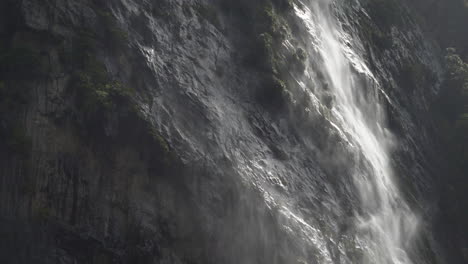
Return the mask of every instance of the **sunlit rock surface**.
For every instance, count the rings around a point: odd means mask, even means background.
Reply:
[[[49,1],[25,0],[20,3],[6,2],[0,7],[10,26],[0,28],[4,40],[15,46],[27,41],[37,48],[46,74],[23,84],[31,92],[26,104],[10,115],[21,121],[31,142],[30,155],[21,158],[0,150],[0,231],[4,239],[0,242],[0,258],[12,263],[356,263],[445,263],[444,246],[434,228],[438,193],[434,182],[443,165],[437,163],[435,141],[428,112],[430,103],[437,92],[440,76],[439,49],[421,30],[409,11],[402,11],[399,24],[381,25],[364,9],[365,1],[294,1],[293,7],[284,15],[291,29],[277,50],[279,57],[294,53],[300,48],[305,51],[304,67],[293,68],[283,76],[282,103],[267,105],[258,98],[264,84],[260,69],[247,65],[245,58],[252,55],[249,37],[239,25],[240,17],[223,9],[220,2],[118,0],[105,4],[95,1]],[[79,92],[70,94],[74,65],[67,60],[66,52],[75,38],[87,32],[97,32],[96,51],[93,55],[113,78],[132,90],[130,108],[117,103],[98,119],[88,122],[80,115]],[[105,35],[110,24],[126,34],[124,47],[114,50]],[[422,85],[416,85],[403,74],[414,67],[423,72]],[[380,46],[376,36],[383,33],[391,40],[391,46]]]

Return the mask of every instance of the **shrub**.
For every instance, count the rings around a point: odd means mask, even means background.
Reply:
[[[268,4],[264,7],[262,16],[264,17],[265,25],[265,31],[275,38],[276,41],[280,42],[284,40],[286,38],[290,31],[288,26],[286,22],[283,18],[279,16],[275,9],[271,4]]]
[[[119,99],[131,97],[133,91],[122,85],[120,82],[110,79],[105,69],[104,65],[96,61],[96,64],[94,68],[88,68],[76,73],[72,86],[77,95],[78,102],[77,102],[80,109],[85,115],[93,115],[101,111],[113,109],[117,106],[116,103]]]
[[[275,73],[277,72],[275,62],[274,54],[273,41],[273,37],[268,33],[263,33],[259,35],[258,40],[259,45],[258,43],[259,50],[253,52],[258,52],[257,55],[257,64],[264,70]]]
[[[447,51],[447,55],[445,56],[445,60],[447,68],[447,80],[451,82],[459,88],[457,89],[467,89],[468,79],[468,64],[464,63],[462,60],[453,48],[449,48]]]
[[[292,57],[292,61],[291,63],[293,67],[293,69],[300,71],[304,71],[305,67],[305,62],[307,59],[307,55],[303,48],[298,48]]]
[[[246,35],[247,42],[248,54],[244,59],[244,63],[258,72],[262,78],[262,83],[256,92],[256,97],[261,103],[268,104],[272,106],[278,106],[284,104],[284,93],[286,86],[281,77],[285,73],[287,68],[292,63],[296,63],[299,67],[304,66],[304,62],[306,56],[304,50],[298,50],[296,54],[290,54],[282,52],[281,48],[283,41],[287,38],[291,31],[285,18],[286,12],[290,11],[293,6],[292,1],[288,0],[260,0],[256,1],[242,0],[225,0],[220,4],[223,11],[238,19],[239,26],[239,30]]]
[[[72,68],[73,73],[69,88],[69,92],[73,94],[76,101],[77,113],[88,122],[92,121],[97,123],[104,118],[105,113],[112,109],[116,108],[118,104],[125,100],[129,100],[132,94],[132,90],[124,86],[119,82],[112,79],[103,63],[96,57],[98,41],[93,33],[89,32],[81,32],[73,41],[69,59],[71,60]]]
[[[446,65],[446,71],[445,80],[443,84],[443,88],[440,93],[438,103],[439,111],[443,114],[445,118],[451,122],[453,122],[463,115],[468,103],[467,93],[468,89],[468,64],[464,63],[458,55],[456,54],[454,49],[448,49],[445,59]]]

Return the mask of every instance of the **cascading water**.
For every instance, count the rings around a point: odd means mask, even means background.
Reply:
[[[360,208],[355,210],[355,227],[357,240],[363,249],[362,263],[371,263],[382,264],[386,263],[403,264],[412,263],[408,255],[412,239],[417,229],[418,221],[416,216],[402,198],[394,181],[390,155],[393,140],[392,136],[385,128],[384,111],[379,103],[379,93],[383,94],[375,78],[353,46],[354,41],[341,27],[333,11],[339,12],[339,4],[328,1],[312,1],[295,8],[296,14],[302,19],[310,34],[308,37],[312,43],[310,54],[320,55],[322,62],[322,72],[325,76],[325,81],[335,100],[329,121],[343,133],[340,133],[359,160],[356,164],[366,164],[353,167],[353,178],[361,203]]]

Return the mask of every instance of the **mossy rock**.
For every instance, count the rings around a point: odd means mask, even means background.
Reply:
[[[304,49],[298,47],[292,56],[291,61],[291,65],[294,70],[302,72],[305,70],[306,65],[305,65],[307,58],[307,54]]]
[[[268,4],[264,7],[262,16],[265,24],[265,32],[269,33],[277,42],[282,42],[290,34],[290,30],[288,25],[286,21],[279,15],[273,5]]]

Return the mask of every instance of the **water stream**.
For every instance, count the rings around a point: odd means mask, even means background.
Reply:
[[[335,14],[339,12],[340,4],[329,1],[311,1],[305,2],[303,7],[296,7],[296,14],[302,19],[310,34],[309,38],[313,45],[310,54],[319,54],[323,63],[322,67],[328,87],[334,98],[331,121],[342,131],[342,135],[353,150],[357,159],[363,159],[358,164],[366,164],[366,166],[356,166],[352,169],[353,181],[361,203],[360,208],[355,209],[354,223],[357,239],[363,247],[362,263],[388,264],[408,264],[412,263],[408,254],[411,247],[411,242],[417,230],[418,222],[417,217],[402,198],[395,181],[395,176],[392,167],[390,154],[395,139],[385,127],[385,113],[380,103],[378,82],[361,57],[353,48],[355,40],[341,28],[341,24]]]

